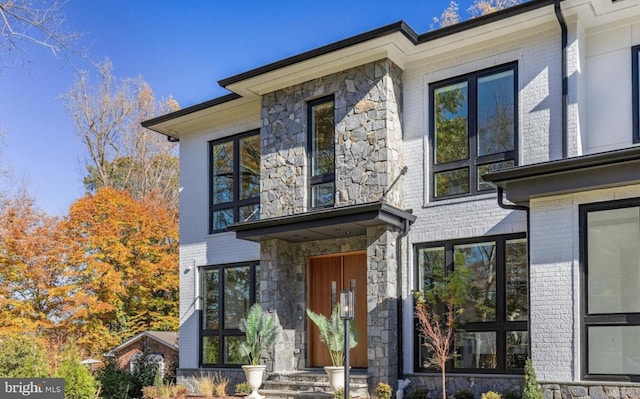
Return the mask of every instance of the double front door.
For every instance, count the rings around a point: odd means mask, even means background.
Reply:
[[[358,338],[358,345],[350,351],[350,366],[357,368],[367,368],[367,258],[364,252],[337,255],[313,257],[308,259],[307,286],[308,297],[307,302],[309,308],[316,313],[321,313],[328,317],[331,313],[332,299],[332,283],[335,282],[336,292],[339,293],[341,289],[349,289],[352,280],[355,281],[355,325]],[[331,365],[331,360],[326,345],[320,341],[318,328],[307,317],[308,325],[308,347],[307,366],[312,368]]]

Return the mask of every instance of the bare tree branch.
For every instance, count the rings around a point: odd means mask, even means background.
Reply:
[[[42,0],[38,1],[22,0],[0,0],[0,47],[5,49],[7,55],[16,59],[25,58],[25,46],[31,44],[46,48],[56,57],[69,48],[78,38],[80,34],[66,31],[63,10],[67,0]]]

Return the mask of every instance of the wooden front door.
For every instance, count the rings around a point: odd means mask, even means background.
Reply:
[[[313,311],[329,317],[331,313],[332,282],[336,282],[337,292],[350,287],[351,280],[355,280],[356,285],[355,298],[355,323],[358,340],[357,346],[350,351],[350,366],[357,368],[367,368],[367,267],[366,253],[358,253],[317,257],[309,258],[308,263],[307,283],[308,287],[307,291],[308,295],[307,300],[308,307]],[[320,341],[318,328],[307,317],[308,333],[308,367],[321,367],[331,365],[331,359],[326,345]]]

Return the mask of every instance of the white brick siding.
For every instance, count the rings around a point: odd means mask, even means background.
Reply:
[[[530,298],[531,336],[532,356],[538,379],[542,381],[580,381],[582,373],[580,369],[581,344],[581,308],[580,264],[579,205],[618,199],[640,197],[640,184],[626,187],[533,199],[531,203],[530,253]]]

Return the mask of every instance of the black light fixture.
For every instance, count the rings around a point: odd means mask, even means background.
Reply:
[[[350,345],[349,341],[350,335],[350,323],[353,319],[355,310],[354,295],[353,289],[349,289],[340,291],[340,316],[344,323],[344,366],[345,370],[344,373],[345,378],[344,385],[344,399],[350,399],[349,394],[349,359]]]

